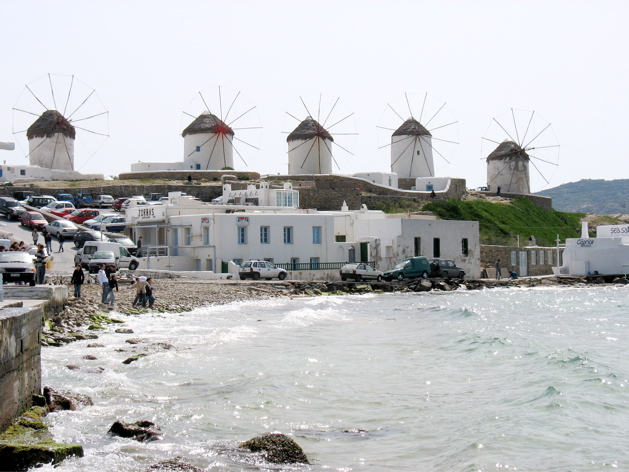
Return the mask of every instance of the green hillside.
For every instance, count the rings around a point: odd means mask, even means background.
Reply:
[[[611,180],[600,180],[586,179],[578,182],[567,183],[554,188],[539,192],[536,194],[553,198],[553,208],[561,211],[593,213],[601,215],[629,214],[629,180],[625,179]]]
[[[526,198],[518,198],[508,203],[494,203],[483,201],[466,201],[430,202],[423,206],[423,210],[432,212],[441,219],[479,221],[480,238],[481,244],[516,245],[518,235],[520,240],[520,245],[527,245],[530,235],[534,236],[538,245],[549,246],[555,246],[557,234],[561,239],[579,237],[581,228],[580,221],[584,214],[542,210]]]

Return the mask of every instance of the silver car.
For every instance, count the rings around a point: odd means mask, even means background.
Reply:
[[[376,269],[370,265],[365,263],[351,263],[343,266],[340,270],[340,275],[342,280],[353,279],[356,281],[365,280],[375,280],[379,282],[383,279],[383,272]]]
[[[47,232],[56,237],[61,233],[66,237],[73,237],[79,230],[78,226],[72,222],[63,219],[52,221],[44,226]]]

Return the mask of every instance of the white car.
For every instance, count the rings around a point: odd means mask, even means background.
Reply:
[[[93,201],[93,206],[100,208],[107,207],[112,207],[113,204],[115,200],[114,199],[111,195],[98,195]]]
[[[383,279],[383,272],[375,269],[371,265],[364,263],[351,263],[343,266],[340,270],[340,275],[342,280],[353,279],[356,281],[365,280],[375,280],[379,282]]]
[[[66,237],[73,237],[79,230],[78,226],[72,222],[64,219],[58,219],[60,220],[55,220],[45,225],[45,228],[47,232],[56,237],[61,233]]]
[[[243,280],[247,278],[251,278],[255,280],[262,278],[269,280],[273,278],[277,278],[280,280],[284,280],[287,276],[287,271],[277,267],[272,262],[261,260],[252,260],[244,263],[241,267],[239,273],[240,279]]]

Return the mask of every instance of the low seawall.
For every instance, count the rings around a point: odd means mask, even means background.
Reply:
[[[40,341],[42,326],[43,310],[41,306],[31,307],[6,307],[0,310],[0,431],[5,430],[15,418],[32,406],[32,396],[41,392],[41,350]]]

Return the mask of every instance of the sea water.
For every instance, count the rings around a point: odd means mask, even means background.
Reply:
[[[569,471],[629,470],[629,286],[607,286],[586,288],[543,288],[323,297],[245,302],[201,308],[185,313],[118,315],[134,333],[117,335],[112,327],[95,340],[42,349],[43,384],[89,394],[95,406],[48,415],[56,441],[83,444],[86,457],[64,461],[55,471],[140,471],[159,461],[179,455],[206,471],[294,470],[319,471]],[[238,452],[237,444],[268,431],[288,434],[302,447],[312,464],[299,466],[276,466]],[[151,420],[163,430],[163,440],[143,443],[106,434],[115,421]],[[153,353],[127,365],[121,361],[146,349]],[[65,366],[104,367],[102,374],[91,373],[89,369],[70,370]],[[130,337],[145,339],[140,345],[126,343]],[[106,347],[87,348],[96,341]],[[170,343],[168,350],[155,343]]]

